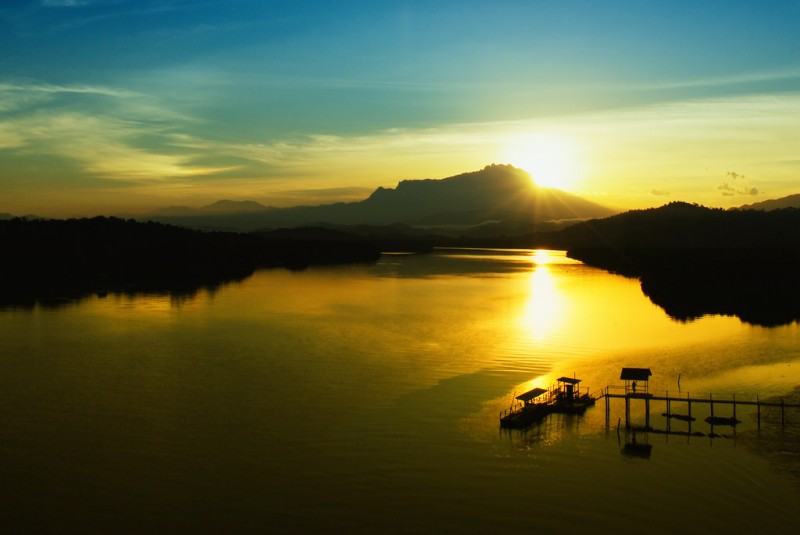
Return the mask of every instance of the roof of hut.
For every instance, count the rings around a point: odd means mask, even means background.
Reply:
[[[652,374],[651,370],[648,368],[622,368],[620,379],[624,380],[647,381]]]

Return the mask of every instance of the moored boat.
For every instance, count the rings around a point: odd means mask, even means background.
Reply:
[[[552,386],[548,389],[534,388],[514,398],[521,403],[513,402],[511,407],[500,414],[500,427],[519,429],[528,427],[551,413],[582,414],[589,407],[595,405],[595,400],[587,391],[582,393],[579,386],[581,379],[562,377],[557,380],[556,386]]]
[[[719,417],[717,416],[715,417],[710,416],[704,419],[706,422],[713,425],[728,425],[735,426],[742,421],[734,417]]]
[[[581,380],[576,378],[562,377],[557,380],[557,385],[551,394],[552,400],[553,412],[572,414],[579,414],[584,412],[589,407],[595,405],[595,399],[589,395],[588,391],[581,394],[579,385]]]
[[[500,418],[501,426],[509,428],[520,429],[528,427],[537,421],[542,419],[550,412],[549,407],[549,398],[543,394],[548,394],[548,390],[541,388],[535,388],[514,398],[522,403],[520,404],[512,404],[509,410],[502,413]]]

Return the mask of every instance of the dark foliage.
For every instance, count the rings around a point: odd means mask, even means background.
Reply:
[[[215,232],[206,233],[157,223],[98,217],[90,219],[54,220],[32,220],[16,219],[0,222],[0,242],[3,248],[3,259],[0,263],[0,303],[30,304],[40,299],[79,297],[92,292],[125,291],[192,293],[201,287],[218,285],[226,281],[243,279],[259,267],[283,267],[298,269],[320,264],[375,261],[381,252],[367,241],[334,231],[306,230],[299,234],[288,231],[254,234]]]
[[[778,325],[800,320],[800,287],[797,282],[800,271],[800,210],[792,208],[772,211],[725,211],[681,203],[672,203],[661,208],[629,212],[605,219],[581,223],[549,237],[553,245],[567,249],[569,256],[610,271],[641,279],[643,292],[676,319],[689,320],[708,314],[734,315],[749,323],[764,325]]]

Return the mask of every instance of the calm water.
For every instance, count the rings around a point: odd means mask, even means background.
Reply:
[[[673,321],[641,294],[638,282],[586,267],[557,253],[526,251],[441,251],[431,255],[385,255],[377,265],[314,269],[303,272],[263,271],[242,282],[184,300],[161,296],[100,296],[56,308],[0,310],[0,475],[4,490],[2,517],[4,527],[69,531],[478,532],[510,533],[557,529],[563,532],[740,532],[800,528],[800,475],[796,432],[755,431],[754,411],[738,407],[739,429],[715,429],[730,438],[637,435],[637,442],[651,445],[649,460],[622,455],[622,448],[634,438],[616,427],[624,406],[612,404],[608,426],[602,401],[582,417],[557,415],[526,432],[501,432],[497,417],[517,393],[575,373],[591,391],[617,383],[621,366],[651,367],[650,391],[749,398],[788,395],[800,382],[800,327],[757,328],[728,317],[710,317],[686,324]],[[693,408],[696,430],[708,431],[701,408]],[[653,425],[664,428],[661,406],[653,406]],[[800,413],[788,415],[800,426]]]

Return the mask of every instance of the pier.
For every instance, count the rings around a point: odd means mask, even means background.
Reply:
[[[574,377],[562,377],[557,380],[557,385],[547,389],[535,388],[514,398],[522,403],[520,404],[513,403],[509,409],[500,413],[500,426],[506,428],[523,429],[553,413],[582,414],[590,406],[595,404],[596,399],[589,395],[588,389],[581,394],[579,385],[581,380]]]
[[[710,415],[704,420],[712,426],[718,425],[735,425],[742,422],[737,417],[737,406],[756,407],[758,429],[761,429],[762,407],[780,408],[780,424],[782,429],[787,423],[786,415],[787,409],[800,409],[800,404],[786,402],[781,398],[779,402],[772,401],[752,400],[737,398],[735,394],[730,398],[714,398],[712,394],[706,396],[693,396],[689,393],[670,396],[668,391],[663,395],[655,395],[649,391],[648,379],[652,374],[648,368],[623,368],[620,378],[626,382],[624,386],[607,386],[597,399],[604,398],[606,422],[609,423],[611,399],[622,399],[625,403],[625,429],[631,429],[631,403],[644,403],[645,429],[650,430],[651,406],[652,402],[664,402],[666,411],[661,414],[666,418],[667,432],[671,432],[671,421],[675,419],[688,423],[688,434],[691,434],[692,423],[697,420],[692,415],[692,405],[708,405]],[[686,405],[686,414],[672,412],[672,404]],[[720,415],[719,406],[729,407],[731,411],[726,415]],[[715,415],[715,405],[718,411]]]

